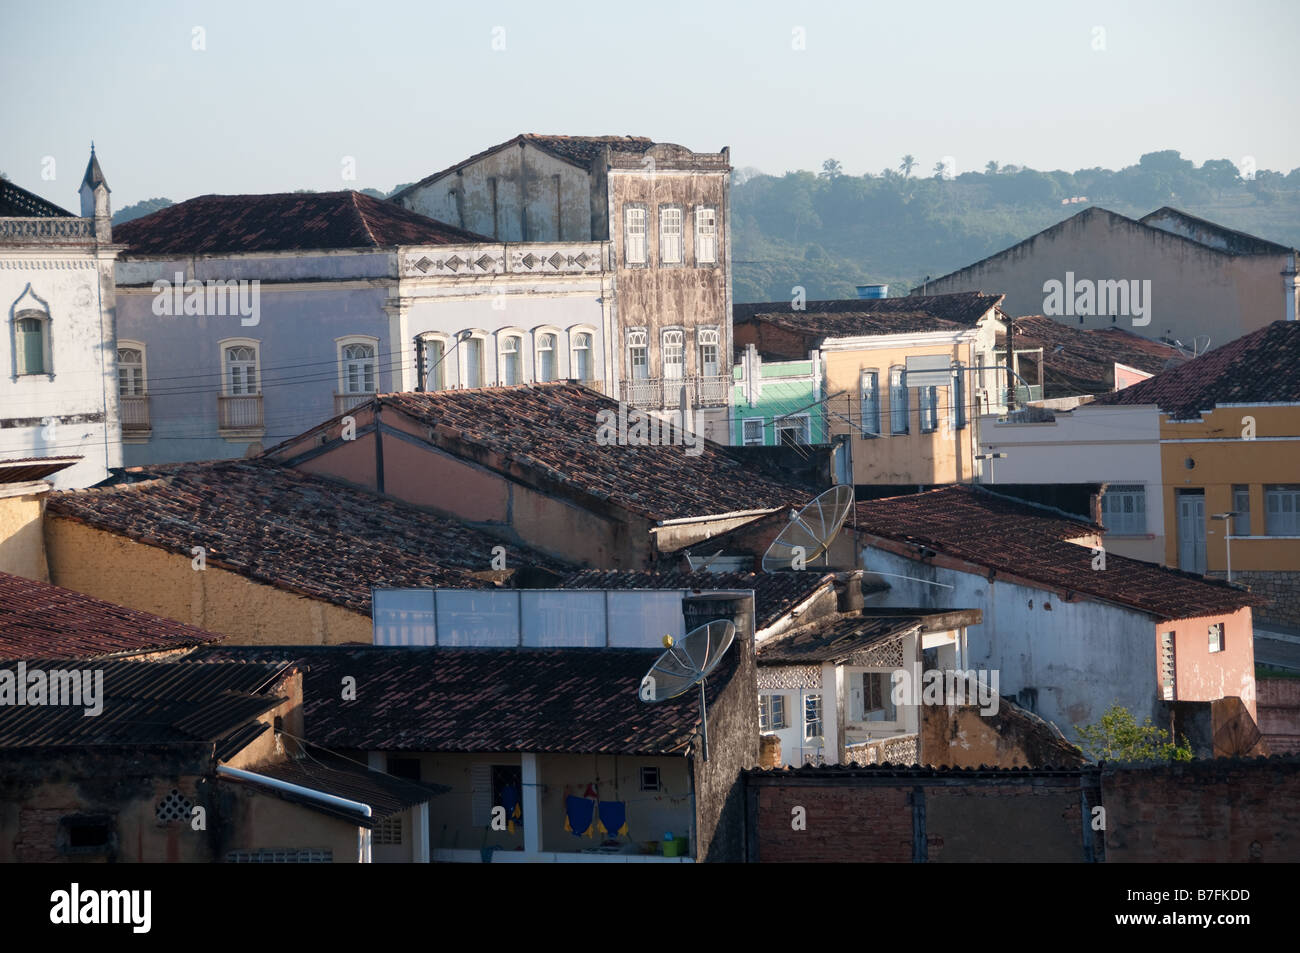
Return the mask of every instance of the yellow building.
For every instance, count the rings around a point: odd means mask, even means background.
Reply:
[[[821,364],[822,394],[831,440],[845,437],[855,485],[925,485],[978,481],[984,462],[977,458],[974,417],[1005,411],[1006,373],[997,367],[994,354],[997,332],[1005,330],[999,296],[972,292],[937,296],[810,302],[802,310],[789,303],[736,305],[733,334],[739,348],[752,343],[765,358],[800,359],[814,351]]]
[[[1189,571],[1232,578],[1273,601],[1257,613],[1264,619],[1292,625],[1300,624],[1300,322],[1278,321],[1175,369],[1098,400],[1094,404],[1156,405],[1159,411],[1162,500],[1166,528],[1165,563]]]

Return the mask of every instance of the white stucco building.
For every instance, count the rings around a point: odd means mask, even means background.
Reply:
[[[120,247],[112,243],[109,189],[93,151],[80,187],[81,215],[76,216],[11,182],[0,179],[0,300],[3,304],[3,331],[0,335],[0,460],[36,457],[81,457],[77,463],[49,477],[57,489],[91,487],[109,476],[109,468],[121,465],[114,327],[115,302],[113,266]]]

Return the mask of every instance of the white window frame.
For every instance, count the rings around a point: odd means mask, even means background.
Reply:
[[[661,333],[662,376],[664,380],[681,380],[685,378],[686,371],[685,350],[685,330],[681,328],[666,328]],[[680,361],[671,366],[680,368],[679,373],[669,374],[669,363],[670,347],[672,352],[680,355]]]
[[[659,238],[659,260],[661,265],[681,265],[684,261],[684,234],[685,216],[683,206],[674,204],[659,205],[658,212]]]
[[[420,390],[424,392],[434,392],[448,389],[450,385],[448,372],[449,364],[447,358],[456,342],[450,335],[436,332],[426,332],[416,336],[421,355],[422,368],[416,368],[423,373],[423,379],[418,382]],[[431,359],[429,345],[434,343],[441,344],[442,353],[437,360]],[[429,387],[431,373],[435,376],[441,386]]]
[[[474,329],[462,334],[458,349],[461,353],[458,360],[458,369],[460,373],[460,385],[461,389],[488,387],[489,375],[486,359],[489,333],[480,329]],[[471,382],[470,363],[472,351],[471,342],[477,342],[479,350],[478,373],[478,382]]]
[[[14,351],[16,376],[23,377],[42,376],[53,377],[51,337],[51,320],[48,312],[36,309],[28,308],[13,314],[13,331],[12,336]],[[28,321],[35,321],[40,339],[42,367],[36,370],[29,369],[26,364],[26,348],[22,339],[28,332],[20,330],[20,324]]]
[[[650,358],[648,343],[648,330],[644,328],[632,328],[627,330],[627,348],[628,370],[630,380],[644,380],[649,378]],[[641,363],[637,364],[634,358],[639,350],[643,358]],[[644,373],[637,375],[637,367],[643,368]]]
[[[1113,484],[1108,487],[1101,500],[1102,523],[1111,535],[1120,536],[1142,536],[1147,534],[1146,499],[1147,495],[1145,484]]]
[[[860,392],[861,438],[866,439],[880,436],[880,404],[879,371],[876,367],[860,370]]]
[[[559,329],[551,326],[543,326],[533,330],[534,352],[534,370],[533,379],[537,382],[549,382],[563,379],[560,363],[560,355],[562,344],[562,335]],[[544,351],[549,351],[552,365],[550,377],[543,377],[544,360],[543,355]],[[552,338],[552,344],[549,349],[543,348],[543,342],[548,336]]]
[[[819,737],[824,737],[825,710],[822,692],[814,692],[803,696],[803,714],[802,712],[804,740],[806,742]],[[815,719],[809,716],[814,709],[815,702]]]
[[[1265,506],[1265,534],[1269,536],[1296,537],[1300,535],[1300,484],[1272,484],[1264,486]]]
[[[906,723],[906,706],[892,704],[892,676],[896,669],[888,667],[854,667],[846,670],[849,698],[847,721],[854,726],[875,729],[883,728],[887,729],[904,727]],[[887,713],[892,706],[894,715],[892,719],[887,718],[871,719],[867,718],[867,691],[865,681],[867,676],[883,680],[881,699],[885,707],[879,710]]]
[[[742,446],[761,446],[766,445],[766,417],[750,417],[742,420]],[[757,439],[751,439],[751,425],[757,425]]]
[[[906,435],[910,433],[910,395],[906,379],[905,367],[896,364],[889,369],[890,411],[890,435]]]
[[[790,725],[788,700],[786,694],[781,692],[759,692],[759,721],[760,731],[770,733],[788,729]],[[779,707],[781,716],[777,719],[775,709]],[[777,701],[778,705],[772,703]]]
[[[568,331],[570,358],[570,371],[569,378],[581,381],[594,381],[600,379],[596,366],[596,359],[595,344],[597,339],[594,327],[584,325],[572,326]],[[588,367],[586,376],[582,376],[579,357],[580,351],[585,351],[587,355]],[[585,348],[579,346],[579,341],[585,335],[588,343]]]
[[[721,363],[721,334],[717,327],[711,328],[702,328],[697,331],[697,355],[699,372],[701,376],[712,377],[722,376]],[[707,361],[705,348],[712,348],[713,358],[712,362]],[[711,362],[713,369],[708,369]]]
[[[379,338],[362,334],[336,338],[336,351],[338,358],[338,388],[337,393],[351,395],[379,393]],[[352,346],[370,347],[372,354],[370,360],[371,364],[374,389],[349,390],[348,362],[357,360],[345,357],[345,351]],[[362,372],[362,382],[364,385],[364,371]]]
[[[1208,652],[1212,654],[1220,653],[1226,650],[1225,640],[1224,625],[1221,621],[1207,626],[1207,642]]]
[[[223,396],[260,396],[262,392],[262,378],[260,341],[249,338],[229,338],[218,341],[218,348]],[[256,378],[254,389],[235,392],[233,376],[230,372],[233,366],[228,360],[227,355],[231,349],[248,347],[252,349],[253,357],[251,364]],[[241,361],[239,366],[247,368],[249,362]]]
[[[811,418],[809,414],[795,414],[774,419],[774,445],[783,447],[785,443],[781,438],[782,431],[793,430],[802,423],[801,431],[795,431],[803,438],[794,442],[794,446],[808,446],[811,442]]]
[[[648,210],[646,205],[637,203],[629,203],[624,205],[624,261],[627,266],[643,266],[647,264],[648,254]]]
[[[524,343],[525,333],[522,329],[510,328],[497,331],[497,380],[500,385],[523,384],[528,380],[524,359],[525,349]],[[508,381],[506,372],[509,361],[507,357],[513,353],[516,373],[514,381]],[[513,351],[507,349],[513,343]]]
[[[697,264],[716,264],[718,260],[718,248],[717,207],[710,205],[696,206],[694,211],[695,229],[695,260]]]
[[[939,386],[933,385],[918,388],[920,425],[920,432],[925,433],[933,433],[939,429]]]
[[[145,343],[127,340],[118,340],[115,352],[118,370],[118,397],[147,397],[147,349]],[[134,368],[134,364],[124,365],[120,356],[122,351],[136,351],[140,354],[138,386],[124,392],[122,373],[124,366]]]

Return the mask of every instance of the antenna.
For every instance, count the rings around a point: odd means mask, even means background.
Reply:
[[[808,563],[820,556],[828,553],[829,547],[841,528],[853,506],[854,500],[854,488],[847,484],[837,484],[821,494],[796,513],[768,548],[762,559],[761,567],[764,573],[792,569],[796,562]]]
[[[675,644],[670,636],[664,636],[665,651],[651,667],[641,682],[638,694],[643,702],[653,703],[679,697],[698,683],[699,689],[703,744],[703,760],[708,761],[707,710],[705,694],[705,680],[720,662],[735,638],[735,626],[731,621],[723,619],[710,622],[693,630]]]

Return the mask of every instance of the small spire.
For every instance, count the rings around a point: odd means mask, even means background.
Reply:
[[[110,191],[97,159],[95,152],[94,144],[92,139],[90,158],[83,179],[82,186],[89,186],[92,190],[102,185],[106,190]]]

